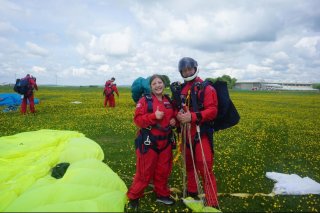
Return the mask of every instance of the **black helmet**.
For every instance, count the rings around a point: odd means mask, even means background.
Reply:
[[[178,67],[179,71],[181,75],[185,81],[190,81],[197,77],[198,73],[198,65],[197,61],[192,58],[188,57],[183,57],[185,58],[180,59]],[[194,68],[195,70],[195,71],[194,75],[188,77],[184,77],[182,74],[182,70],[186,69],[184,68]]]

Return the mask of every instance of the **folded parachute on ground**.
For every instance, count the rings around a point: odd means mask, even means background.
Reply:
[[[132,94],[132,98],[136,104],[142,96],[144,94],[150,93],[151,92],[150,85],[150,79],[151,77],[146,78],[146,79],[142,77],[138,77],[132,84],[131,89]]]
[[[21,99],[21,95],[20,94],[12,93],[4,93],[0,94],[0,106],[9,106],[20,105],[22,101]],[[35,104],[37,104],[39,103],[39,99],[35,98],[34,101]],[[28,103],[29,105],[29,102]]]
[[[102,162],[104,155],[100,146],[96,143],[82,134],[74,131],[42,130],[22,133],[11,136],[5,136],[0,138],[0,169],[1,173],[0,180],[0,211],[5,212],[34,212],[38,211],[45,212],[118,212],[124,211],[124,207],[127,201],[126,194],[127,188],[124,182],[106,164]],[[68,162],[69,166],[61,178],[55,176],[53,173],[55,165]]]

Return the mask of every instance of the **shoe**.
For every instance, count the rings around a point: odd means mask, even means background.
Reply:
[[[169,197],[157,197],[156,202],[158,202],[168,205],[173,205],[175,202],[173,199],[168,196]]]
[[[199,199],[198,194],[198,192],[191,192],[187,191],[186,195],[187,193],[187,197],[191,197],[195,199]]]
[[[139,198],[135,199],[133,199],[129,201],[128,206],[128,210],[135,211],[133,212],[138,212],[139,204]]]

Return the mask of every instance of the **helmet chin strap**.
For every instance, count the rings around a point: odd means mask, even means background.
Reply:
[[[185,82],[186,81],[190,81],[194,80],[197,76],[199,72],[199,68],[197,68],[197,70],[193,75],[188,77],[184,77],[182,76]]]

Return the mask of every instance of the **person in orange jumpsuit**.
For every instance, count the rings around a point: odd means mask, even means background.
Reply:
[[[21,112],[24,116],[26,114],[27,108],[27,102],[29,101],[30,112],[34,114],[35,114],[34,99],[34,89],[37,90],[38,90],[38,87],[36,83],[36,78],[32,76],[29,74],[27,74],[25,78],[28,79],[29,84],[27,93],[23,95],[23,97],[21,105]]]
[[[196,171],[194,169],[191,150],[190,147],[189,138],[186,139],[186,159],[187,187],[187,195],[195,197],[199,194],[195,176],[195,171],[200,173],[202,181],[202,185],[205,193],[205,205],[207,206],[218,207],[217,189],[215,176],[213,172],[214,159],[213,144],[213,130],[205,127],[206,123],[215,119],[218,111],[218,103],[217,94],[214,88],[210,86],[204,88],[203,109],[199,112],[194,112],[191,101],[190,94],[191,87],[197,82],[201,83],[203,80],[197,76],[199,71],[197,62],[193,59],[188,57],[184,57],[179,62],[178,68],[181,75],[184,80],[184,84],[182,84],[181,93],[180,95],[186,100],[187,111],[181,111],[177,113],[177,120],[182,124],[191,124],[191,141],[195,164]],[[199,137],[196,128],[200,126],[200,137],[202,145],[201,149]],[[204,168],[206,164],[208,169]]]
[[[136,150],[136,156],[137,160],[136,165],[136,171],[133,182],[127,193],[129,199],[129,203],[128,207],[138,212],[139,200],[144,194],[144,190],[152,180],[154,185],[154,191],[157,197],[156,201],[168,205],[174,204],[174,200],[170,196],[170,191],[168,185],[168,181],[172,168],[172,143],[172,131],[171,127],[174,127],[176,123],[174,116],[174,110],[170,98],[163,94],[164,88],[165,88],[164,81],[160,75],[153,75],[150,79],[150,83],[152,94],[144,95],[137,103],[134,118],[135,123],[140,129],[137,134],[137,139],[135,140]]]
[[[110,80],[106,81],[104,91],[103,93],[105,97],[104,102],[104,107],[108,106],[107,105],[107,103],[110,108],[111,107],[115,107],[115,103],[114,92],[116,93],[119,98],[119,93],[116,84],[112,83],[116,80],[115,79],[113,76]]]

